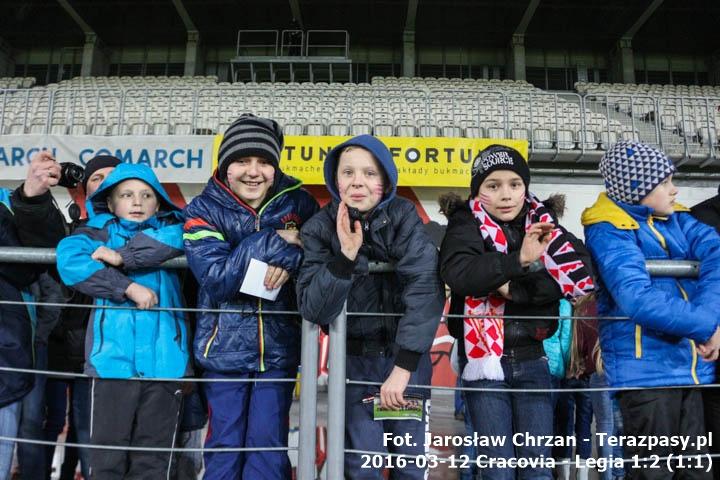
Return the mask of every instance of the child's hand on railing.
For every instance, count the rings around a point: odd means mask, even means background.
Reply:
[[[300,232],[297,230],[277,229],[276,233],[288,243],[296,245],[302,248],[303,247],[302,242],[300,236]]]
[[[123,265],[123,260],[120,254],[114,250],[104,246],[101,246],[96,249],[91,256],[92,260],[100,261],[115,267],[119,267]]]
[[[136,303],[138,309],[148,309],[153,307],[158,304],[158,299],[156,293],[152,290],[137,283],[133,282],[126,288],[125,294],[129,299]]]
[[[720,352],[720,327],[718,327],[712,337],[704,344],[698,345],[698,351],[705,361],[714,361],[718,359]]]

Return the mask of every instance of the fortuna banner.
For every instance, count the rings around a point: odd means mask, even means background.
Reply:
[[[180,136],[79,136],[57,135],[2,135],[0,139],[0,180],[23,180],[32,155],[39,150],[50,150],[59,162],[73,162],[83,165],[94,156],[100,154],[113,154],[125,162],[152,167],[162,182],[188,183],[205,183],[215,167],[218,148],[223,135],[207,136],[196,135]],[[472,162],[481,150],[494,143],[514,147],[527,159],[528,143],[523,140],[493,139],[386,137],[379,137],[391,151],[399,172],[399,185],[425,187],[465,187],[469,185]],[[300,179],[307,185],[323,184],[323,160],[331,148],[351,137],[323,136],[286,136],[281,166],[284,172]]]

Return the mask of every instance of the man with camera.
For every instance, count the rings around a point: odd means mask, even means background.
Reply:
[[[54,204],[49,190],[61,180],[61,168],[49,152],[40,152],[33,156],[25,182],[15,190],[0,189],[0,247],[43,247],[54,248],[65,234],[65,223],[62,215]],[[3,305],[0,312],[0,368],[34,369],[33,326],[31,318],[34,314],[34,307],[25,305]],[[34,379],[32,374],[3,371],[0,386],[0,437],[16,437],[21,413],[21,401],[33,388]],[[0,300],[17,302],[31,300],[27,293],[28,288],[48,266],[34,264],[0,263]],[[3,440],[0,444],[0,478],[8,478],[11,465],[14,443]]]

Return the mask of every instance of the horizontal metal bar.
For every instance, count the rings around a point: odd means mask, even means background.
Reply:
[[[55,249],[19,247],[0,247],[0,263],[21,263],[44,264],[54,264],[56,260]],[[686,278],[696,278],[699,273],[699,262],[683,260],[647,260],[646,265],[649,274],[653,276],[666,276]],[[385,273],[394,271],[394,265],[389,263],[370,262],[369,268],[371,273]],[[163,263],[161,267],[170,268],[187,268],[187,257],[181,256]]]

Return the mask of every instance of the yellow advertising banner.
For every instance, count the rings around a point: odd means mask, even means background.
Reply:
[[[398,170],[400,186],[434,187],[467,187],[470,181],[472,162],[482,150],[493,144],[505,145],[517,149],[527,160],[528,152],[528,142],[524,140],[498,139],[435,138],[395,137],[378,137],[388,146]],[[300,179],[306,184],[311,185],[324,184],[323,169],[323,162],[330,149],[352,137],[338,136],[285,136],[285,144],[280,163],[283,172]],[[213,169],[217,164],[217,153],[223,135],[217,135],[214,142]]]

